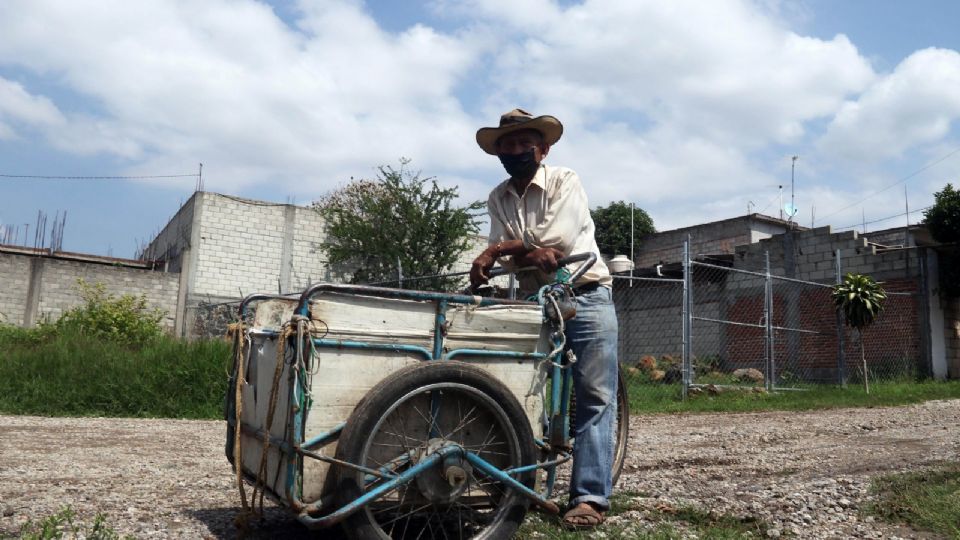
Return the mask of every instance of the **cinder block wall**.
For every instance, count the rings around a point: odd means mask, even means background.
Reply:
[[[181,259],[184,251],[190,247],[195,204],[202,192],[196,192],[177,212],[154,239],[150,243],[144,251],[141,258],[145,260],[165,260],[168,272],[180,272],[186,262]]]
[[[30,257],[4,253],[0,253],[0,280],[3,284],[0,288],[0,324],[10,324],[20,326],[24,324],[28,295],[31,270]]]
[[[103,283],[108,293],[117,296],[126,294],[145,295],[149,308],[159,308],[167,314],[162,322],[168,328],[172,329],[176,312],[179,274],[84,261],[67,260],[51,257],[4,253],[0,253],[0,277],[6,285],[0,293],[0,310],[5,314],[7,323],[22,325],[43,320],[55,321],[66,311],[83,303],[76,285],[79,278],[91,284]]]
[[[941,304],[944,314],[944,329],[946,356],[947,355],[949,376],[952,380],[960,378],[960,298],[941,299]]]
[[[772,223],[769,218],[758,218],[753,215],[748,215],[727,220],[662,232],[646,236],[637,240],[636,267],[641,268],[649,268],[661,263],[673,263],[682,261],[683,244],[689,235],[691,242],[691,257],[696,258],[701,255],[733,254],[737,246],[750,244],[783,232],[786,228],[786,224]]]

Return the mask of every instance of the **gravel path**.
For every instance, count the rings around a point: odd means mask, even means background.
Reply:
[[[872,476],[917,469],[960,458],[960,400],[946,400],[904,407],[783,413],[657,415],[632,418],[630,452],[618,490],[631,493],[633,509],[610,521],[637,527],[649,526],[646,509],[688,504],[726,514],[759,517],[775,525],[771,533],[800,538],[927,538],[931,536],[872,521],[857,511],[869,499],[867,489]],[[41,519],[70,504],[82,521],[90,521],[98,511],[107,514],[107,523],[120,533],[142,538],[236,538],[233,520],[239,509],[239,499],[229,466],[223,454],[224,423],[215,421],[49,418],[0,416],[0,536],[15,535],[26,519]],[[309,538],[294,519],[277,509],[271,509],[248,537]],[[318,536],[336,539],[338,533]]]

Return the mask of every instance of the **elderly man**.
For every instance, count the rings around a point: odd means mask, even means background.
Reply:
[[[576,408],[574,459],[570,489],[570,506],[562,520],[568,528],[591,528],[601,524],[609,503],[614,452],[614,431],[616,413],[618,324],[611,294],[612,278],[600,256],[594,234],[595,229],[584,190],[577,174],[572,169],[544,165],[543,160],[562,134],[562,124],[552,116],[533,116],[524,110],[516,109],[501,116],[499,126],[480,129],[476,135],[477,142],[486,153],[498,156],[510,177],[498,185],[489,196],[488,207],[491,224],[489,247],[473,261],[470,278],[474,286],[488,282],[488,272],[498,259],[506,268],[534,266],[540,270],[519,275],[521,292],[535,292],[539,286],[553,281],[548,273],[557,270],[557,259],[576,253],[591,252],[598,254],[597,262],[574,284],[577,315],[566,324],[567,343],[579,360],[573,365]]]

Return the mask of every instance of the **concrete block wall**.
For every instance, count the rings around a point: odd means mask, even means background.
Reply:
[[[301,290],[316,282],[337,282],[342,280],[344,276],[330,267],[326,260],[326,256],[321,249],[321,245],[326,239],[325,225],[319,213],[309,208],[295,207],[294,228],[292,236],[291,257],[291,275],[289,283],[290,290]]]
[[[643,355],[650,355],[659,358],[667,354],[679,359],[682,352],[682,283],[635,281],[632,288],[626,280],[615,278],[613,296],[617,311],[619,326],[619,359],[621,363],[632,366],[636,364]]]
[[[941,299],[941,305],[944,315],[944,329],[946,356],[948,360],[948,376],[952,379],[960,378],[960,298]]]
[[[649,235],[639,239],[639,251],[636,257],[636,267],[647,268],[663,263],[673,263],[682,261],[682,247],[689,234],[691,241],[691,254],[695,259],[700,255],[734,254],[736,246],[750,244],[787,230],[787,224],[773,218],[751,214],[751,215]]]
[[[899,279],[907,276],[920,279],[920,264],[916,250],[906,249],[879,250],[865,237],[853,230],[834,234],[829,226],[795,232],[791,235],[785,234],[765,239],[753,244],[737,246],[734,267],[758,271],[762,269],[765,252],[769,252],[772,274],[821,283],[832,284],[836,282],[836,251],[840,249],[841,269],[842,274],[850,272],[869,275],[878,280]]]
[[[3,284],[0,288],[0,324],[10,324],[19,326],[24,324],[27,307],[31,270],[31,257],[4,253],[0,253],[0,280]]]
[[[177,212],[147,247],[141,257],[144,260],[163,260],[166,264],[165,271],[174,272],[180,272],[186,262],[181,259],[185,250],[189,249],[191,244],[191,238],[196,202],[198,198],[202,196],[202,192],[195,192],[191,197]]]
[[[255,292],[277,292],[284,276],[283,262],[287,262],[286,269],[289,273],[289,261],[283,261],[287,205],[258,202],[210,193],[201,193],[198,245],[194,246],[196,265],[191,269],[192,275],[190,290],[191,300],[198,298],[237,298]]]
[[[7,315],[9,323],[20,325],[32,325],[41,320],[55,321],[67,310],[83,304],[77,285],[77,280],[82,279],[90,284],[103,283],[108,293],[117,296],[128,294],[137,296],[145,295],[149,308],[159,308],[167,314],[162,323],[171,330],[174,324],[179,286],[179,275],[117,265],[65,259],[54,257],[1,253],[0,258],[0,277],[11,286],[6,286],[0,298],[0,310],[7,310],[15,316]]]

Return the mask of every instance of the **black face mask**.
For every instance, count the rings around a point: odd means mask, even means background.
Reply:
[[[498,155],[501,162],[507,172],[512,178],[527,179],[532,177],[540,164],[535,160],[534,151],[534,147],[521,154],[502,154]]]

